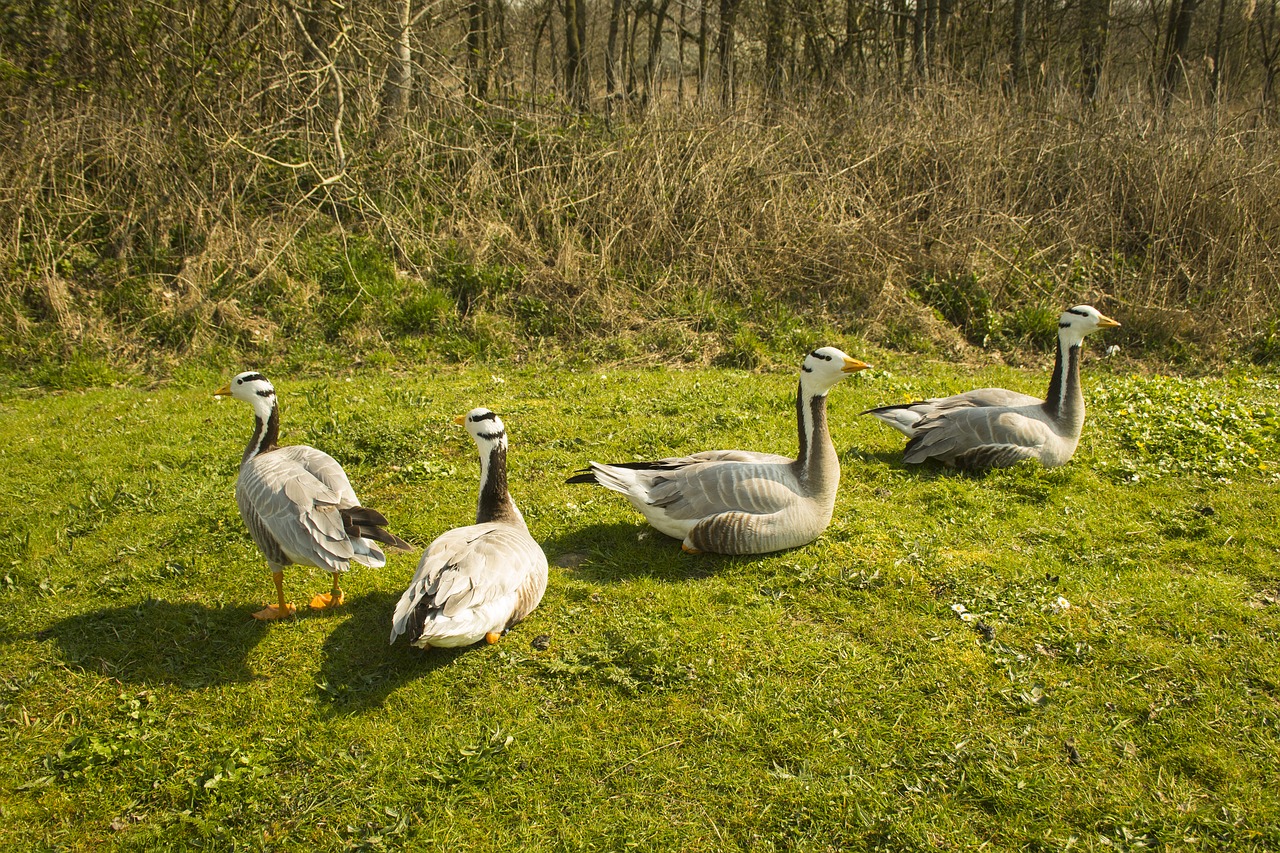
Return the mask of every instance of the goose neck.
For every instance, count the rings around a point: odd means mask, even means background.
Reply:
[[[1084,416],[1084,403],[1079,374],[1079,365],[1082,347],[1082,337],[1077,334],[1069,334],[1070,329],[1061,329],[1059,335],[1054,368],[1044,405],[1046,412],[1063,434],[1078,434],[1083,424]]]
[[[496,521],[522,520],[522,516],[509,495],[507,476],[507,452],[505,444],[501,443],[492,446],[487,453],[481,453],[481,482],[477,510],[477,523]]]
[[[797,414],[799,438],[799,453],[797,459],[800,480],[811,494],[817,495],[834,490],[839,478],[839,461],[828,430],[826,411],[827,392],[817,393],[807,390],[802,381],[797,394]]]
[[[279,411],[277,403],[273,399],[267,412],[260,411],[255,405],[255,424],[253,433],[242,457],[242,465],[261,454],[274,449],[278,446],[279,420]]]

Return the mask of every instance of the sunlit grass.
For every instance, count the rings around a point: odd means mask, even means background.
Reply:
[[[725,446],[794,452],[794,372],[445,368],[395,376],[368,371],[326,379],[273,376],[282,399],[284,443],[314,443],[344,462],[363,501],[387,514],[394,531],[420,545],[475,516],[475,448],[451,418],[479,404],[501,411],[511,434],[512,492],[554,565],[543,605],[498,645],[430,654],[388,643],[391,607],[416,567],[416,554],[350,573],[342,611],[266,626],[248,617],[271,593],[266,567],[241,527],[231,492],[251,418],[247,407],[209,395],[227,377],[190,371],[169,387],[48,393],[8,390],[0,401],[0,502],[5,516],[0,593],[0,838],[16,849],[344,848],[794,850],[879,849],[1273,849],[1280,844],[1280,651],[1274,376],[1195,380],[1109,375],[1100,359],[1085,365],[1089,419],[1077,459],[1057,471],[1027,466],[977,478],[900,465],[901,436],[856,413],[879,402],[988,384],[1042,391],[1043,373],[931,364],[845,346],[879,364],[831,392],[830,418],[844,473],[835,519],[824,537],[807,547],[761,558],[690,557],[607,490],[562,483],[589,459],[613,461]],[[297,603],[328,584],[317,570],[286,571],[286,589]]]

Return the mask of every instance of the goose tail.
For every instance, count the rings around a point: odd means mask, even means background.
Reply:
[[[607,465],[595,462],[589,462],[590,467],[567,480],[568,483],[594,483],[624,494],[630,494],[636,486],[638,471],[650,468],[652,463],[643,463],[616,465]]]
[[[910,404],[888,405],[865,410],[859,414],[869,414],[889,426],[900,432],[909,438],[914,438],[916,434],[916,425],[924,416],[911,408],[920,404],[911,402]]]
[[[389,522],[380,512],[366,507],[356,506],[339,510],[343,521],[345,531],[352,540],[361,539],[377,541],[394,550],[409,551],[413,550],[412,546],[397,536],[384,529]],[[373,546],[369,545],[373,550],[378,551]]]

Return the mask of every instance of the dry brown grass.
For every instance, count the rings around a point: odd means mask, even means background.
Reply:
[[[388,139],[350,140],[348,168],[324,184],[322,169],[309,167],[306,139],[215,133],[209,123],[178,129],[85,109],[68,118],[3,124],[1,142],[17,154],[0,167],[0,267],[5,268],[3,330],[11,362],[92,345],[126,362],[166,353],[183,357],[215,349],[277,354],[308,335],[377,349],[395,336],[381,325],[416,280],[458,299],[452,334],[502,338],[509,352],[540,336],[569,348],[605,341],[618,358],[668,357],[748,363],[826,332],[858,334],[887,345],[918,350],[1016,346],[1035,335],[1038,317],[1071,303],[1091,301],[1125,320],[1125,346],[1165,354],[1272,355],[1279,298],[1275,238],[1280,226],[1280,145],[1274,131],[1228,115],[1194,110],[1157,120],[1139,104],[1112,104],[1084,113],[1072,101],[1026,103],[939,87],[923,95],[885,94],[761,114],[672,109],[608,124],[551,111],[458,108]],[[340,254],[354,304],[369,303],[358,322],[321,328],[308,322],[328,286],[306,272],[318,237]],[[381,247],[401,273],[381,285],[348,249],[354,240]],[[459,264],[503,272],[499,284],[463,294],[455,280]],[[59,347],[23,346],[51,332]]]

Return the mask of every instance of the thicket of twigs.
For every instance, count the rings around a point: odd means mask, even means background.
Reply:
[[[127,367],[225,351],[268,358],[306,342],[371,354],[409,340],[451,356],[520,351],[533,339],[568,348],[599,345],[618,358],[645,355],[749,364],[824,327],[915,351],[969,345],[1001,349],[1044,340],[1060,307],[1089,300],[1124,320],[1123,345],[1164,354],[1273,359],[1280,351],[1277,239],[1280,229],[1280,139],[1263,112],[1174,100],[1167,110],[1145,94],[1109,94],[1084,107],[1074,90],[1045,88],[1008,97],[984,82],[938,74],[929,83],[795,88],[785,94],[742,85],[732,103],[657,86],[642,99],[574,108],[552,92],[524,94],[510,78],[481,101],[454,79],[404,101],[386,97],[387,70],[336,59],[343,38],[323,44],[283,13],[255,29],[253,43],[218,41],[221,52],[183,58],[170,31],[156,31],[153,52],[116,50],[117,64],[70,76],[28,70],[0,75],[0,334],[8,364],[19,368],[86,353]]]

